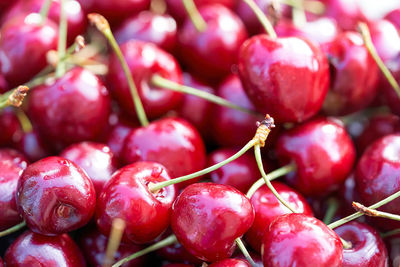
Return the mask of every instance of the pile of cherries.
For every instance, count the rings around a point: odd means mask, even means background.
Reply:
[[[0,0],[0,266],[54,266],[77,267],[83,266],[244,267],[256,266],[277,267],[356,267],[400,267],[400,101],[400,4],[381,3],[385,13],[376,13],[360,0],[112,0]],[[22,85],[30,87],[27,95],[21,91]]]

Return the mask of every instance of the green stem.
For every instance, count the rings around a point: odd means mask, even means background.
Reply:
[[[9,106],[9,101],[8,103],[7,98],[3,98],[5,99],[0,99],[0,110],[5,108]]]
[[[56,77],[59,77],[63,76],[66,71],[66,65],[65,61],[61,60],[61,59],[65,57],[66,53],[67,30],[67,15],[65,9],[65,1],[67,0],[60,0],[60,16],[59,29],[58,50],[58,61],[56,69]]]
[[[112,267],[118,267],[132,260],[149,253],[155,251],[159,249],[176,243],[177,241],[175,235],[172,235],[154,244],[127,257],[122,259],[115,263]]]
[[[352,247],[352,246],[351,242],[349,242],[345,240],[340,237],[339,237],[343,245],[343,248],[346,249],[351,249]]]
[[[250,8],[255,14],[258,19],[263,26],[266,31],[271,38],[276,39],[277,37],[277,35],[271,23],[263,12],[254,1],[255,0],[243,0]]]
[[[361,212],[365,215],[373,217],[379,217],[394,220],[400,221],[400,216],[395,214],[390,213],[376,210],[372,209],[370,209],[361,204],[357,202],[353,202],[352,205],[354,209]]]
[[[52,1],[53,0],[46,0],[43,4],[41,8],[39,14],[40,12],[41,20],[41,25],[43,25],[47,19],[50,7],[51,7]]]
[[[387,106],[380,106],[378,107],[373,107],[364,109],[347,115],[341,116],[336,118],[342,121],[345,126],[346,124],[346,126],[355,121],[359,121],[363,119],[364,118],[370,118],[376,115],[383,114],[387,114],[391,112]]]
[[[18,231],[26,226],[26,225],[25,221],[22,222],[12,227],[0,232],[0,237],[4,237],[5,236],[13,233]]]
[[[306,16],[303,4],[303,0],[298,0],[296,1],[292,1],[293,5],[292,6],[292,16],[294,25],[298,28],[300,28],[307,22],[306,17]]]
[[[328,208],[323,219],[323,221],[325,224],[329,224],[332,220],[338,209],[339,205],[339,204],[337,200],[333,198],[329,198],[327,202],[328,206]]]
[[[33,128],[33,127],[28,117],[22,109],[16,109],[16,115],[20,123],[22,129],[24,133],[27,133],[32,132]]]
[[[207,24],[199,12],[193,0],[182,0],[184,6],[186,11],[187,12],[190,19],[198,32],[204,32],[207,28]]]
[[[250,255],[243,242],[241,239],[242,238],[236,238],[235,241],[238,247],[247,260],[251,265],[252,267],[256,267],[257,266],[256,264]]]
[[[304,10],[311,13],[319,15],[322,15],[325,11],[325,5],[321,2],[313,0],[303,0],[302,3]],[[279,0],[280,3],[293,7],[297,7],[299,5],[297,1],[298,0]]]
[[[164,78],[157,74],[154,74],[151,79],[151,83],[156,86],[170,90],[179,92],[187,94],[193,95],[206,100],[215,104],[234,109],[253,115],[260,115],[260,114],[252,110],[247,109],[230,102],[223,98],[215,95],[195,88],[180,84]]]
[[[399,234],[400,234],[400,229],[394,229],[394,230],[384,233],[381,234],[381,237],[384,238],[385,238]]]
[[[167,186],[168,186],[186,181],[206,174],[211,172],[233,161],[241,156],[254,146],[257,142],[254,140],[250,140],[243,148],[233,155],[227,159],[223,161],[204,169],[191,174],[190,174],[166,181],[157,183],[155,184],[150,184],[149,187],[150,191],[155,192]]]

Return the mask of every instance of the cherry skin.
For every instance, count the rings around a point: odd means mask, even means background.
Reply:
[[[387,20],[378,20],[380,21],[375,21],[369,25],[372,40],[375,47],[381,59],[385,62],[391,59],[396,57],[400,52],[400,36],[398,30],[394,24]]]
[[[193,267],[195,266],[190,264],[176,263],[168,263],[170,264],[165,264],[161,266],[163,267]]]
[[[231,256],[235,248],[235,239],[243,235],[249,229],[253,222],[254,218],[254,211],[250,202],[245,195],[236,189],[230,186],[210,183],[199,183],[190,185],[183,190],[174,203],[172,210],[171,223],[172,229],[178,240],[191,254],[203,260],[212,262],[226,258]]]
[[[397,8],[388,13],[385,17],[385,19],[391,22],[398,28],[400,28],[400,8]]]
[[[325,7],[326,7],[324,15],[335,19],[343,30],[356,30],[358,21],[366,21],[367,19],[363,13],[357,0],[324,0]]]
[[[337,190],[351,172],[356,155],[354,146],[350,137],[347,133],[341,122],[331,119],[325,118],[321,118],[307,122],[292,129],[282,134],[277,141],[276,152],[279,160],[283,165],[293,161],[297,167],[297,171],[290,173],[286,176],[289,182],[298,190],[306,196],[319,196],[326,195],[330,192]]]
[[[168,186],[154,193],[148,188],[149,182],[154,184],[171,179],[166,168],[160,164],[152,162],[136,162],[117,171],[105,185],[97,203],[96,214],[96,221],[98,229],[104,234],[108,236],[111,229],[113,219],[118,218],[125,220],[126,226],[123,236],[124,242],[133,242],[138,244],[145,243],[152,241],[164,232],[168,227],[172,204],[176,197],[177,192],[175,186]]]
[[[20,135],[22,131],[20,123],[12,108],[6,108],[2,110],[0,110],[0,146],[12,146]]]
[[[124,56],[130,69],[135,83],[146,113],[149,118],[155,118],[163,115],[168,111],[178,106],[182,98],[182,94],[171,90],[162,89],[151,85],[151,78],[155,73],[167,79],[178,83],[182,82],[182,76],[180,68],[176,60],[169,54],[153,44],[135,40],[131,40],[121,45],[121,49]],[[125,112],[136,118],[136,114],[130,90],[124,74],[117,57],[113,54],[110,59],[109,64],[109,71],[107,79],[110,89],[116,99]]]
[[[68,232],[79,228],[88,223],[94,213],[96,202],[96,193],[93,185],[90,179],[84,171],[74,163],[66,159],[59,157],[48,157],[29,165],[22,174],[18,182],[16,196],[17,207],[28,226],[32,231],[39,234],[52,236]]]
[[[34,89],[30,94],[28,105],[28,110],[32,121],[39,131],[41,135],[51,142],[54,147],[58,149],[70,144],[87,140],[92,140],[101,134],[107,124],[108,118],[110,111],[110,98],[107,90],[99,79],[93,74],[87,70],[78,67],[72,69],[66,73],[60,78],[48,85],[41,85]]]
[[[6,252],[4,259],[6,266],[14,267],[35,266],[54,266],[77,267],[82,267],[86,266],[83,256],[79,248],[69,236],[65,234],[54,236],[43,236],[30,231],[26,231],[15,240]]]
[[[0,196],[0,213],[2,214],[0,217],[0,231],[7,229],[22,221],[16,206],[16,199],[15,195],[19,178],[25,168],[27,167],[28,163],[24,155],[14,150],[4,148],[0,150],[0,192],[2,192]]]
[[[378,232],[367,224],[361,223],[356,221],[352,221],[335,229],[335,232],[343,239],[349,242],[353,245],[350,249],[343,249],[343,267],[384,267],[388,266],[388,255],[386,247]]]
[[[176,118],[166,118],[153,122],[146,127],[141,127],[134,130],[126,137],[123,154],[123,158],[126,163],[131,163],[139,161],[152,161],[157,162],[165,166],[172,178],[174,178],[192,173],[203,169],[206,164],[206,157],[204,144],[198,132],[187,122],[182,119]],[[177,185],[180,187],[193,183],[200,178],[196,178]]]
[[[199,11],[208,26],[203,32],[199,32],[188,17],[185,22],[178,32],[179,55],[181,60],[193,74],[201,78],[212,81],[219,80],[230,73],[232,65],[237,63],[237,57],[240,46],[247,38],[247,33],[245,28],[239,17],[230,10],[223,6],[218,4],[211,4],[200,7]]]
[[[389,259],[389,266],[398,266],[400,262],[400,237],[397,233],[397,235],[393,235],[385,238],[385,240],[384,240],[388,251]]]
[[[251,266],[247,260],[235,259],[225,259],[220,261],[212,263],[209,267],[251,267]]]
[[[30,162],[34,162],[46,157],[50,155],[51,154],[50,149],[36,130],[32,130],[34,131],[24,133],[14,146],[20,151],[27,157]]]
[[[341,241],[335,232],[329,228],[322,222],[315,218],[302,214],[291,213],[279,217],[271,224],[269,230],[264,236],[262,244],[262,255],[264,266],[286,267],[293,266],[300,266],[338,267],[342,266],[342,253],[343,249]]]
[[[264,185],[258,189],[250,199],[255,211],[255,219],[253,224],[245,236],[246,240],[255,251],[260,252],[263,238],[268,231],[269,227],[273,221],[281,215],[290,213],[290,210],[286,208],[283,204],[281,204],[268,187]],[[272,182],[273,185],[277,191],[282,197],[285,200],[298,212],[310,216],[314,216],[311,208],[303,196],[284,184],[279,182]]]
[[[380,87],[384,90],[382,90],[384,94],[384,99],[389,107],[393,113],[400,116],[400,99],[396,92],[383,75],[380,75]],[[400,52],[397,57],[392,59],[393,60],[389,60],[386,64],[388,68],[391,72],[398,83],[400,82]]]
[[[165,247],[158,250],[157,251],[157,255],[161,257],[162,259],[167,260],[173,262],[184,262],[198,265],[202,264],[202,261],[191,254],[179,243],[175,243],[175,244],[168,246]],[[165,233],[164,232],[163,236],[165,235],[165,238],[166,237]]]
[[[121,120],[123,121],[118,121],[112,128],[108,134],[106,138],[107,140],[106,142],[114,156],[117,158],[119,163],[123,162],[122,161],[122,153],[124,145],[125,140],[126,138],[133,129],[137,127],[137,125],[127,120]]]
[[[54,22],[48,20],[42,25],[40,25],[41,19],[40,14],[32,13],[27,15],[26,14],[15,17],[3,25],[0,31],[1,38],[0,43],[0,70],[11,87],[17,86],[29,80],[43,69],[47,64],[46,57],[46,53],[50,50],[57,48],[58,31]]]
[[[329,72],[328,63],[323,53],[316,45],[305,39],[298,37],[294,37],[273,39],[266,35],[256,35],[245,42],[240,49],[239,58],[239,73],[245,90],[250,99],[253,103],[258,111],[264,114],[268,113],[275,119],[280,122],[301,122],[315,115],[320,109],[328,89],[329,79]]]
[[[2,94],[8,91],[9,89],[8,83],[7,82],[4,76],[0,73],[0,94]]]

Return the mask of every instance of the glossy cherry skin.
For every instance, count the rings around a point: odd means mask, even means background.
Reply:
[[[281,215],[290,213],[290,210],[286,208],[283,204],[281,204],[268,187],[264,185],[258,189],[250,199],[255,211],[255,219],[253,224],[245,236],[246,240],[255,251],[260,252],[263,238],[272,222]],[[311,208],[303,196],[284,184],[279,182],[273,182],[273,185],[277,191],[282,197],[285,200],[298,212],[310,216],[314,216]]]
[[[249,229],[253,222],[254,218],[254,211],[250,202],[245,195],[236,189],[230,186],[210,183],[199,183],[190,185],[183,190],[174,203],[172,210],[171,223],[171,227],[179,242],[193,255],[203,260],[212,262],[226,258],[231,256],[235,247],[235,239],[243,235]]]
[[[34,130],[30,132],[23,133],[21,137],[17,142],[15,146],[18,150],[22,152],[28,159],[30,162],[34,162],[46,157],[50,155],[51,153],[50,149],[36,130]]]
[[[68,232],[79,228],[88,223],[94,213],[96,202],[96,193],[92,182],[85,172],[78,166],[74,163],[66,159],[59,157],[48,157],[29,165],[22,174],[18,182],[16,196],[16,200],[18,209],[28,226],[33,232],[45,235],[52,236]]]
[[[268,113],[276,120],[280,122],[301,122],[315,115],[320,109],[328,89],[329,81],[329,69],[327,60],[321,50],[314,44],[304,38],[294,37],[273,39],[266,35],[256,35],[245,42],[242,46],[239,55],[239,72],[244,89],[258,111],[262,113]]]
[[[122,25],[116,30],[115,35],[116,40],[120,44],[132,39],[150,42],[167,51],[172,52],[175,47],[177,40],[177,25],[175,20],[168,14],[159,14],[148,11],[144,11],[133,17],[126,19]]]
[[[364,21],[367,19],[363,13],[357,0],[324,0],[325,8],[325,16],[333,18],[337,21],[339,26],[344,30],[356,30],[358,21]]]
[[[310,266],[329,267],[342,267],[342,256],[343,246],[339,238],[335,232],[329,228],[322,222],[315,218],[307,215],[301,214],[291,213],[279,217],[271,224],[269,230],[264,236],[262,244],[262,255],[264,266],[284,267],[295,266],[299,266],[306,267]]]
[[[71,238],[66,234],[54,236],[43,236],[30,231],[26,231],[15,240],[6,252],[4,259],[6,266],[14,267],[35,266],[54,266],[77,267],[85,267],[86,265],[81,251]]]
[[[211,118],[213,138],[218,145],[225,146],[243,146],[253,137],[257,128],[256,122],[262,119],[262,115],[258,116],[249,114],[241,111],[217,105],[214,108]],[[231,75],[224,80],[218,88],[217,95],[237,105],[252,110],[256,110],[247,96],[242,86],[240,79],[237,75]]]
[[[246,260],[236,259],[226,259],[210,264],[209,267],[251,267],[250,263]]]
[[[46,57],[46,53],[50,50],[57,48],[58,31],[54,22],[47,20],[43,25],[39,25],[41,19],[40,14],[32,13],[28,15],[24,14],[14,18],[3,25],[0,31],[1,38],[0,43],[0,71],[4,76],[10,86],[17,86],[29,80],[43,69],[47,64]]]
[[[177,192],[175,186],[169,186],[162,189],[155,193],[151,192],[148,186],[151,183],[156,183],[170,179],[167,169],[160,164],[152,162],[136,162],[117,171],[106,184],[98,200],[96,211],[96,222],[99,230],[104,234],[108,236],[111,229],[113,219],[118,218],[125,220],[126,226],[122,240],[140,244],[152,241],[165,231],[169,224],[171,209],[172,204],[176,197]]]
[[[114,156],[118,159],[120,164],[122,161],[122,153],[124,145],[125,140],[126,138],[133,129],[137,127],[138,126],[134,123],[129,122],[131,121],[127,121],[123,120],[125,121],[120,121],[115,125],[112,128],[107,137],[107,141],[106,142]]]
[[[335,232],[343,239],[349,242],[353,245],[350,249],[343,249],[343,267],[388,267],[388,255],[386,247],[378,232],[367,224],[361,223],[356,221],[352,221],[335,229]]]
[[[11,146],[17,141],[20,136],[22,131],[20,123],[12,108],[6,108],[2,110],[0,110],[0,146]]]
[[[398,151],[400,151],[400,134],[392,134],[379,139],[369,146],[363,154],[357,164],[355,175],[356,187],[363,204],[367,206],[371,205],[383,199],[400,190],[400,158]],[[398,221],[376,218],[376,223],[379,227],[385,230],[389,230],[400,227],[400,223]],[[400,213],[400,200],[396,199],[383,206],[380,210],[396,214]]]
[[[385,19],[390,21],[398,28],[400,28],[400,8],[397,8],[388,13],[385,17]]]
[[[387,20],[381,20],[370,23],[369,27],[373,43],[381,59],[385,62],[391,59],[396,57],[400,52],[400,36],[398,30],[394,24]]]
[[[276,152],[279,160],[283,165],[293,161],[297,167],[297,171],[290,173],[286,176],[289,182],[298,190],[306,196],[319,196],[326,195],[330,192],[337,190],[351,172],[356,155],[353,143],[340,121],[326,118],[321,118],[307,122],[292,129],[282,134],[277,141]]]
[[[81,141],[92,140],[101,134],[107,124],[108,118],[110,111],[110,98],[107,90],[98,77],[93,74],[89,71],[82,68],[73,68],[60,78],[48,85],[41,85],[34,89],[30,94],[28,105],[28,109],[32,121],[42,135],[53,144],[54,147],[58,148]]]
[[[130,69],[139,94],[141,98],[146,113],[149,118],[155,118],[163,115],[168,111],[176,107],[180,102],[182,98],[181,93],[156,87],[151,84],[151,77],[155,74],[161,75],[164,78],[178,83],[182,82],[182,76],[180,68],[176,60],[169,54],[153,44],[135,40],[131,40],[121,45],[121,49]],[[128,84],[117,57],[113,54],[110,59],[109,64],[109,71],[107,79],[110,89],[116,99],[125,112],[136,118],[136,114],[132,98]]]
[[[203,169],[206,164],[206,157],[204,144],[198,132],[187,122],[182,119],[176,118],[167,118],[152,122],[146,127],[141,127],[134,130],[126,137],[123,155],[123,158],[126,163],[131,163],[139,161],[152,161],[157,162],[165,166],[172,178],[174,178],[192,173]],[[194,182],[200,178],[196,178],[177,185],[181,187]]]
[[[207,24],[206,30],[200,33],[188,17],[185,22],[178,32],[179,55],[181,60],[194,75],[207,80],[219,80],[230,73],[232,65],[237,63],[238,53],[241,45],[247,38],[247,33],[245,28],[239,17],[230,10],[223,6],[218,4],[210,4],[199,8],[199,12]]]
[[[28,163],[24,155],[16,151],[11,149],[4,148],[0,150],[0,214],[2,214],[0,217],[0,231],[1,231],[13,226],[23,220],[19,214],[16,204],[16,199],[15,195],[19,178],[26,167],[27,167]]]

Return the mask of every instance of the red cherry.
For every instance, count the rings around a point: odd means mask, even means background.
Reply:
[[[398,28],[400,28],[400,8],[397,8],[388,13],[385,17],[385,19],[390,21],[391,22]]]
[[[398,30],[394,24],[387,20],[378,20],[380,21],[375,21],[369,25],[370,34],[374,45],[381,59],[385,62],[391,59],[396,57],[400,52],[400,36]]]
[[[220,261],[212,263],[209,267],[251,267],[251,266],[247,260],[235,259],[225,259]]]
[[[137,125],[136,124],[126,120],[122,120],[124,121],[120,121],[115,125],[113,126],[107,137],[107,144],[110,148],[115,157],[117,157],[119,161],[122,161],[122,153],[124,145],[125,140],[128,135],[133,129],[137,127]]]
[[[284,267],[295,266],[301,266],[306,267],[310,266],[329,267],[342,267],[342,244],[339,238],[334,231],[329,228],[322,222],[315,218],[303,214],[291,213],[292,214],[283,215],[277,218],[270,226],[269,230],[264,237],[262,247],[262,254],[264,266]]]
[[[329,70],[327,61],[323,53],[317,46],[303,38],[294,37],[273,39],[265,35],[257,35],[246,41],[242,46],[239,55],[239,73],[246,92],[258,111],[262,113],[269,113],[275,119],[280,122],[301,122],[311,117],[317,113],[321,107],[327,91],[329,83]]]
[[[180,60],[197,76],[207,80],[218,80],[230,73],[232,65],[237,63],[238,52],[241,45],[247,38],[246,30],[239,17],[230,10],[223,6],[218,4],[210,4],[199,8],[200,14],[208,26],[205,31],[199,32],[195,27],[191,20],[187,18],[181,29],[178,32],[178,37]]]
[[[8,83],[7,82],[4,76],[0,73],[0,94],[2,94],[8,91],[9,89]]]
[[[400,99],[396,92],[383,75],[380,75],[380,86],[383,90],[384,95],[384,99],[390,108],[393,113],[400,116]],[[393,77],[397,80],[398,84],[400,80],[400,52],[397,57],[390,60],[386,63],[387,66],[393,75]]]
[[[161,266],[163,267],[193,267],[195,266],[190,264],[176,263],[168,263],[170,264],[165,264]]]
[[[77,267],[82,267],[86,266],[82,253],[72,239],[66,234],[54,236],[45,236],[34,233],[30,231],[27,231],[19,236],[7,250],[4,259],[7,266],[14,267],[37,266],[54,266]]]
[[[140,244],[152,241],[165,231],[169,224],[169,220],[172,204],[177,194],[175,186],[168,186],[154,193],[148,188],[149,183],[156,183],[171,179],[165,167],[160,164],[151,162],[136,162],[117,171],[106,184],[98,200],[96,211],[96,222],[99,229],[102,233],[108,236],[111,229],[113,219],[118,218],[125,220],[126,226],[122,240]]]
[[[389,256],[389,261],[390,265],[388,266],[398,266],[400,262],[400,237],[397,233],[397,235],[393,235],[389,237],[385,238],[385,241]]]
[[[10,146],[14,144],[14,142],[18,140],[22,131],[20,123],[17,117],[11,108],[5,108],[7,109],[0,110],[0,146]]]
[[[378,232],[366,224],[354,221],[353,221],[335,229],[335,232],[343,239],[351,243],[352,247],[349,249],[343,249],[343,267],[388,267],[388,255],[386,247]]]
[[[325,16],[333,18],[337,21],[339,26],[344,30],[356,30],[358,21],[366,21],[367,19],[363,13],[357,0],[324,0],[325,8]]]
[[[91,218],[94,212],[96,203],[96,195],[94,187],[90,179],[84,171],[74,163],[66,159],[58,157],[48,157],[29,165],[22,174],[18,182],[16,197],[17,205],[21,215],[25,220],[29,228],[36,233],[50,236],[68,232],[81,227],[87,223]]]
[[[339,199],[341,205],[339,209],[338,208],[337,213],[341,214],[343,217],[354,213],[354,208],[352,207],[352,203],[353,201],[357,202],[361,201],[357,191],[356,188],[356,183],[353,172],[345,181],[341,187],[338,192],[338,201]]]
[[[173,57],[153,44],[134,40],[131,40],[121,45],[121,50],[130,69],[148,118],[155,118],[163,115],[168,111],[176,107],[180,102],[182,97],[181,93],[163,89],[152,86],[150,81],[152,76],[156,74],[160,75],[164,78],[180,83],[182,79],[180,67]],[[136,117],[135,109],[129,87],[117,57],[113,54],[110,59],[109,64],[109,72],[107,78],[108,83],[111,90],[118,102],[125,111],[132,116]]]
[[[51,154],[50,150],[48,146],[41,137],[36,130],[32,130],[34,131],[28,132],[23,134],[16,144],[16,148],[24,154],[30,160],[28,161],[34,162],[46,157],[50,155]]]
[[[172,229],[180,243],[192,254],[201,259],[207,261],[217,261],[231,256],[235,247],[235,239],[243,235],[250,227],[254,219],[254,210],[249,200],[241,192],[234,188],[229,186],[210,183],[199,183],[190,185],[183,190],[174,203],[172,210],[171,223]]]
[[[264,267],[260,254],[257,253],[257,254],[252,251],[249,251],[249,253],[255,264],[255,266],[253,267]],[[244,260],[246,260],[245,255],[244,257],[243,253],[240,253],[239,255],[234,258],[236,258]]]
[[[298,190],[307,196],[319,196],[326,195],[330,192],[337,190],[351,172],[355,158],[355,149],[351,139],[342,125],[337,121],[325,118],[320,118],[300,125],[282,134],[277,141],[276,152],[279,160],[283,165],[293,160],[296,164],[298,170],[287,175],[288,180]]]

